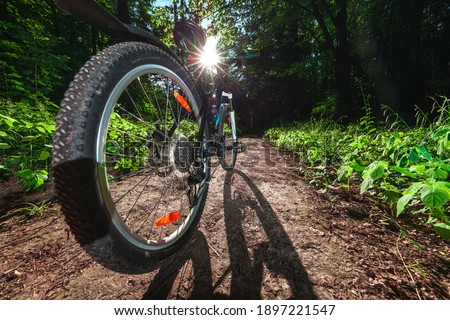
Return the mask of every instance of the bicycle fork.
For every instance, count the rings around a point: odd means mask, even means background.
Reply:
[[[232,93],[228,92],[222,92],[222,98],[225,97],[228,99],[229,109],[229,113],[232,131],[233,147],[238,153],[240,152],[244,152],[246,149],[245,144],[241,143],[243,142],[238,142],[236,128],[235,113],[232,102],[233,97]]]

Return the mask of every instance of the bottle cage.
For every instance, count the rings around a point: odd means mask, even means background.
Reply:
[[[173,30],[174,40],[177,46],[181,49],[188,51],[189,53],[198,54],[201,52],[206,42],[206,34],[201,27],[192,22],[188,21],[180,21],[175,24],[174,32]]]

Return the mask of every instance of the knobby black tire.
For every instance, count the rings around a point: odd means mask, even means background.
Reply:
[[[221,148],[220,147],[221,152],[219,156],[219,160],[223,169],[226,171],[229,171],[233,169],[235,165],[237,157],[236,143],[232,142],[231,127],[229,120],[229,108],[226,106],[224,106],[221,111],[218,133],[220,138]]]
[[[111,209],[111,201],[105,193],[109,188],[106,177],[102,183],[102,168],[98,163],[98,142],[100,127],[107,103],[115,87],[129,71],[145,65],[160,66],[177,76],[186,87],[184,93],[193,97],[190,105],[197,105],[197,110],[201,105],[200,98],[191,79],[185,70],[170,56],[154,46],[137,42],[124,42],[108,48],[97,54],[81,68],[65,94],[57,119],[53,148],[53,167],[57,194],[64,216],[75,238],[96,261],[112,270],[125,273],[143,273],[154,269],[160,261],[170,256],[189,240],[196,228],[205,204],[208,187],[207,179],[197,187],[199,197],[190,212],[189,221],[184,229],[166,246],[138,240],[134,241],[134,231],[130,230],[128,235],[123,236],[126,229],[117,221],[129,218],[119,218],[116,209]],[[170,164],[162,169],[168,176]],[[123,107],[125,116],[131,107]],[[199,122],[198,109],[194,119]],[[178,189],[178,182],[176,175],[174,180]],[[163,90],[161,85],[154,85],[158,89]],[[205,170],[209,176],[208,164]],[[143,185],[141,195],[147,186]],[[132,176],[139,176],[139,171]]]

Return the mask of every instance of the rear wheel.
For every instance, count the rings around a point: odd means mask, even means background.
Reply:
[[[157,262],[173,254],[188,240],[196,228],[204,206],[208,187],[209,162],[195,158],[194,150],[199,131],[200,115],[200,99],[191,79],[183,68],[170,56],[156,47],[144,43],[128,42],[115,45],[99,53],[82,67],[67,91],[58,115],[53,150],[54,171],[58,196],[67,222],[76,238],[93,257],[108,268],[125,273],[145,272],[153,268]],[[195,170],[197,179],[195,183],[189,183],[189,178]]]

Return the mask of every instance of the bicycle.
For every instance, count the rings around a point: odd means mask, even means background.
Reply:
[[[148,271],[180,249],[190,238],[196,229],[205,205],[211,173],[211,157],[217,156],[224,170],[230,170],[234,167],[238,152],[245,151],[245,147],[238,139],[231,93],[208,87],[210,74],[197,70],[194,63],[187,63],[152,34],[121,22],[93,0],[57,0],[56,5],[73,16],[114,37],[124,41],[103,50],[89,60],[75,76],[64,96],[57,118],[53,147],[54,179],[57,193],[65,218],[75,238],[94,259],[107,268],[124,273],[139,273]],[[193,23],[182,21],[175,26],[175,43],[185,52],[198,59],[206,39],[204,31]]]

